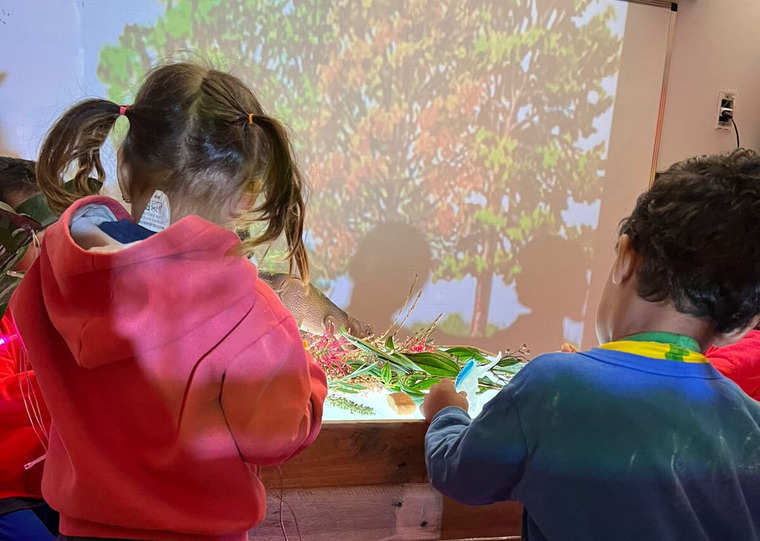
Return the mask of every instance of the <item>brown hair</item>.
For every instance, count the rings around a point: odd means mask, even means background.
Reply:
[[[242,250],[248,253],[256,246],[271,242],[284,233],[287,241],[291,274],[295,263],[302,279],[308,282],[309,266],[303,236],[305,206],[302,192],[306,189],[286,131],[281,123],[266,114],[252,91],[236,76],[193,63],[181,62],[158,67],[151,72],[140,89],[133,104],[124,113],[130,123],[121,151],[121,160],[129,174],[131,195],[151,194],[158,189],[178,199],[184,210],[206,216],[218,216],[218,222],[226,221],[221,209],[240,196],[252,202],[250,208],[234,216],[233,226],[247,230],[255,223],[266,223],[262,232],[243,241]],[[120,114],[120,106],[108,100],[88,99],[73,106],[56,122],[44,141],[37,166],[38,182],[51,207],[61,211],[79,198],[93,193],[89,178],[94,172],[101,183],[106,179],[99,152]],[[64,175],[73,163],[77,167],[71,189],[63,189]]]
[[[32,161],[16,158],[0,156],[0,201],[10,205],[14,206],[13,200],[18,199],[25,199],[39,192],[35,174],[35,163]]]

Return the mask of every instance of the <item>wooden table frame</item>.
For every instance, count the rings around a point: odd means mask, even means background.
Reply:
[[[283,541],[287,539],[306,541],[404,541],[445,540],[478,541],[519,540],[522,512],[520,504],[509,502],[482,507],[463,506],[442,496],[428,485],[424,457],[424,437],[427,426],[423,421],[388,422],[384,421],[326,422],[319,437],[311,447],[279,469],[263,468],[262,478],[268,491],[268,511],[266,521],[250,532],[250,540]]]

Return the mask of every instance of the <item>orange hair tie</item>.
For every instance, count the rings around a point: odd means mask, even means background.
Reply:
[[[248,117],[248,124],[251,125],[254,123],[253,120],[254,114],[249,114]]]

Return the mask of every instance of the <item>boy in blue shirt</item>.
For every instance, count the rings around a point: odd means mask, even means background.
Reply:
[[[710,345],[734,342],[760,321],[760,155],[740,149],[728,155],[699,157],[681,162],[658,175],[651,189],[639,198],[632,215],[621,223],[616,257],[597,312],[597,332],[601,346],[586,352],[545,354],[532,361],[472,421],[466,413],[467,401],[448,380],[433,388],[423,404],[423,413],[431,423],[426,438],[426,460],[430,482],[442,493],[460,502],[477,505],[512,499],[524,504],[523,539],[530,541],[747,541],[760,540],[760,405],[713,368],[702,354]]]

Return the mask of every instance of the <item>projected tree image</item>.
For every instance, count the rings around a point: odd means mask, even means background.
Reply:
[[[99,75],[117,102],[133,87],[154,61],[188,49],[227,58],[234,72],[246,79],[277,116],[286,119],[302,145],[302,157],[315,190],[310,205],[309,233],[317,277],[332,279],[345,273],[358,243],[376,223],[403,222],[420,230],[431,244],[433,280],[458,280],[470,274],[477,282],[470,331],[473,336],[484,334],[494,280],[512,281],[520,271],[520,250],[538,234],[558,233],[589,246],[588,234],[562,220],[569,201],[592,202],[600,198],[605,143],[590,144],[595,119],[610,109],[614,100],[605,90],[604,80],[617,74],[621,37],[610,30],[613,9],[595,10],[596,0],[333,0],[244,0],[167,1],[165,15],[151,28],[126,26],[118,45],[106,47],[100,55]]]

